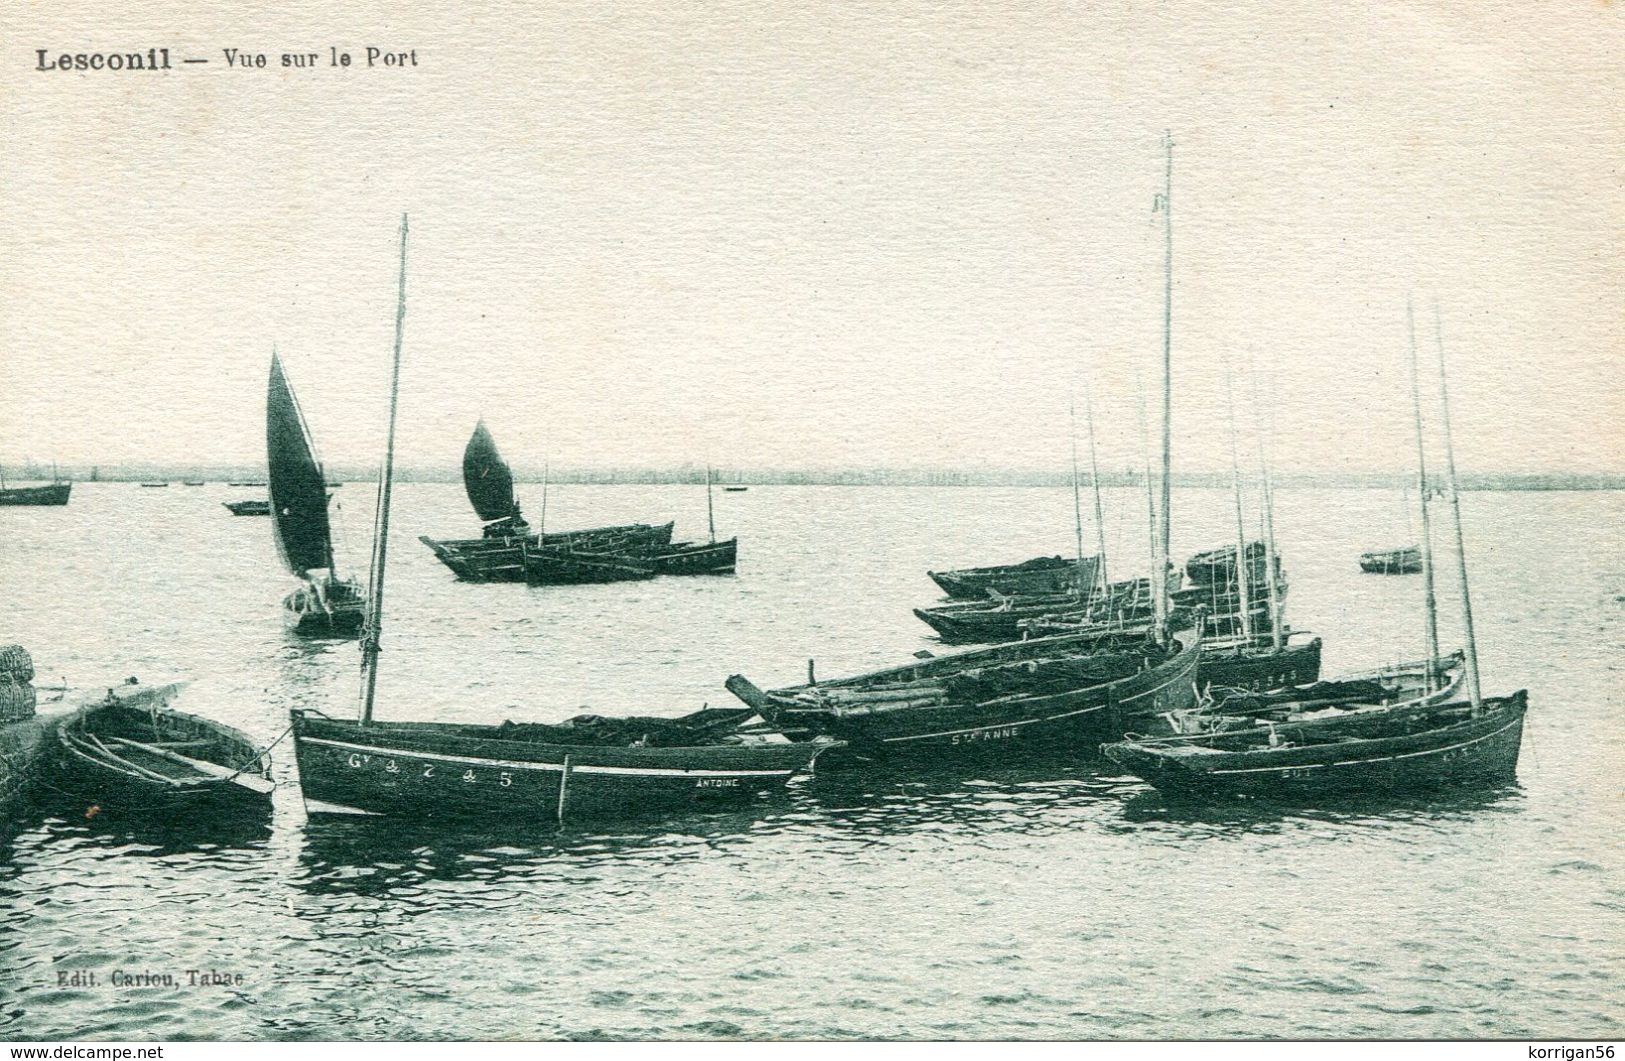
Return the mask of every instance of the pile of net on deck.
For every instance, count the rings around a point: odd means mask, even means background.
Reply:
[[[35,714],[36,692],[32,683],[34,676],[34,665],[29,653],[19,644],[0,645],[0,722],[18,721],[30,718]]]

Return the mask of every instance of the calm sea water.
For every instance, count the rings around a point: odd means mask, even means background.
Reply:
[[[1528,1037],[1621,1035],[1625,1012],[1625,856],[1620,839],[1625,625],[1625,494],[1473,494],[1464,499],[1486,690],[1531,690],[1519,785],[1497,792],[1304,811],[1170,808],[1150,789],[1099,764],[933,777],[813,777],[750,811],[561,830],[515,821],[456,836],[373,822],[306,822],[286,742],[278,747],[276,808],[267,830],[246,836],[199,832],[181,823],[21,822],[0,843],[0,1039],[105,1038]],[[583,711],[676,714],[729,699],[720,684],[736,670],[764,685],[798,680],[812,656],[825,676],[902,660],[931,642],[909,609],[935,598],[927,567],[1010,561],[1071,549],[1071,494],[1053,489],[762,488],[716,495],[719,531],[743,539],[738,576],[557,589],[458,585],[414,536],[466,536],[474,522],[456,485],[403,485],[396,498],[380,718],[558,720]],[[303,644],[283,635],[276,606],[285,590],[266,519],[232,518],[218,503],[253,491],[81,483],[66,509],[0,509],[0,641],[24,641],[46,681],[102,686],[126,676],[192,679],[178,706],[276,740],[292,706],[351,712],[359,676],[355,643]],[[1281,490],[1277,510],[1293,625],[1322,633],[1328,674],[1421,655],[1418,579],[1361,576],[1356,553],[1411,540],[1397,493]],[[680,538],[704,535],[705,497],[697,487],[562,487],[549,498],[550,528],[677,517]],[[1225,494],[1176,492],[1178,555],[1234,537]],[[1108,544],[1118,576],[1145,570],[1146,538],[1138,493],[1111,491]],[[341,558],[364,570],[371,490],[341,489]],[[111,987],[112,972],[177,974],[192,968],[242,976],[233,987]],[[1455,638],[1454,579],[1444,578],[1445,632]],[[58,986],[72,970],[98,973],[96,987]]]

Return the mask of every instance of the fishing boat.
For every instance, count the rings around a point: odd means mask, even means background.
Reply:
[[[1094,596],[1080,597],[1075,591],[1047,594],[1001,595],[992,590],[989,598],[981,601],[963,601],[913,610],[914,615],[933,629],[942,643],[949,644],[991,644],[1021,639],[1025,634],[1022,623],[1030,620],[1063,615],[1089,614]]]
[[[206,481],[202,480],[184,480],[182,485],[189,487],[200,487],[206,485]]]
[[[304,583],[285,597],[282,606],[285,626],[298,635],[341,638],[358,636],[364,616],[365,600],[358,581],[340,577],[334,558],[326,481],[307,423],[277,354],[273,352],[267,390],[267,446],[270,501],[274,538],[285,568]]]
[[[19,487],[6,485],[2,469],[0,472],[0,506],[59,506],[68,504],[72,482],[56,481],[46,485]]]
[[[142,482],[138,485],[143,488],[166,488],[172,485],[168,482],[164,481],[152,481],[148,482]]]
[[[507,722],[487,726],[450,723],[378,722],[373,720],[381,639],[405,300],[406,220],[401,225],[401,264],[387,440],[379,487],[366,632],[362,638],[363,684],[358,720],[341,721],[307,709],[290,712],[302,796],[309,814],[361,814],[437,822],[457,819],[518,824],[595,815],[626,815],[661,808],[699,808],[747,801],[782,788],[835,742],[802,743],[741,736],[735,732],[749,711],[709,708],[678,718],[604,718],[586,715],[558,725]]]
[[[1508,697],[1484,699],[1481,703],[1456,702],[1341,712],[1303,722],[1275,723],[1196,736],[1116,742],[1102,748],[1107,758],[1168,794],[1200,798],[1259,797],[1291,801],[1313,801],[1336,795],[1403,795],[1443,786],[1511,781],[1515,776],[1528,693],[1521,690]]]
[[[233,502],[225,502],[221,503],[235,516],[267,516],[271,514],[271,505],[269,501],[263,500],[244,500]]]
[[[1182,733],[1203,733],[1267,721],[1304,721],[1334,713],[1444,702],[1458,695],[1463,682],[1465,653],[1458,651],[1444,658],[1387,665],[1366,672],[1263,692],[1209,685],[1206,697],[1193,710],[1175,721],[1175,728]]]
[[[463,582],[523,582],[527,580],[525,557],[531,547],[575,549],[597,553],[630,554],[640,557],[669,545],[674,523],[660,525],[637,524],[526,536],[453,540],[440,540],[422,536],[418,539]]]
[[[967,757],[1046,754],[1095,755],[1101,735],[1144,731],[1158,715],[1189,709],[1195,702],[1200,643],[1199,625],[1160,644],[1141,635],[1072,636],[1032,640],[919,661],[857,676],[809,683],[765,692],[740,675],[730,676],[725,686],[777,730],[794,739],[835,738],[848,746],[831,764],[944,763]]]
[[[651,549],[669,546],[674,524],[633,524],[533,534],[515,497],[513,475],[482,418],[465,446],[462,468],[465,492],[483,526],[481,539],[436,539],[421,535],[419,540],[463,582],[529,582],[532,568],[549,571],[558,565],[545,559],[528,565],[527,552],[551,547],[609,554],[631,553],[641,557]],[[545,482],[542,506],[545,518]]]
[[[749,487],[742,485],[729,485],[723,487],[724,492],[746,492]]]
[[[1420,546],[1407,546],[1402,548],[1362,553],[1359,559],[1360,569],[1367,573],[1389,575],[1418,574],[1422,572],[1422,558]]]
[[[643,554],[658,575],[728,574],[736,571],[738,539],[732,538],[721,541],[673,543],[667,546],[650,548]]]
[[[267,481],[232,481],[226,485],[236,488],[244,488],[263,487],[267,486]]]
[[[49,782],[55,790],[114,814],[200,815],[266,813],[274,787],[268,754],[242,732],[218,722],[174,710],[168,705],[180,688],[178,684],[151,687],[129,684],[109,690],[105,699],[67,716],[57,728],[56,768]]]
[[[679,718],[583,716],[557,725],[505,722],[499,725],[339,721],[311,711],[295,710],[291,715],[301,783],[307,813],[384,815],[422,820],[491,820],[520,824],[593,816],[627,817],[652,811],[734,805],[780,789],[836,744],[832,742],[747,741],[732,734],[750,710],[705,709]]]
[[[1193,555],[1186,563],[1186,576],[1192,585],[1235,585],[1237,580],[1236,545],[1232,544]],[[1246,548],[1248,576],[1255,585],[1263,585],[1266,577],[1266,544],[1261,541],[1255,540],[1248,543]]]
[[[1015,564],[926,572],[948,597],[955,599],[982,601],[987,599],[990,590],[1008,596],[1064,593],[1076,586],[1078,577],[1077,561],[1057,555],[1035,558]]]

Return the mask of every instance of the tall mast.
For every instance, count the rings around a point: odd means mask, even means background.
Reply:
[[[1075,520],[1076,556],[1076,590],[1080,601],[1087,599],[1089,587],[1084,586],[1084,569],[1085,565],[1083,541],[1079,471],[1075,415],[1075,399],[1069,403],[1069,436],[1071,455],[1072,486]]]
[[[1095,525],[1097,534],[1098,566],[1098,578],[1103,593],[1109,593],[1110,583],[1108,579],[1103,507],[1092,405],[1092,392],[1087,382],[1085,386],[1086,426],[1088,431],[1091,478],[1093,488]]]
[[[365,627],[361,640],[363,659],[363,688],[359,722],[364,725],[371,723],[375,698],[378,656],[380,649],[390,505],[392,494],[394,450],[405,304],[406,243],[408,231],[407,217],[403,214],[400,232],[400,263],[396,322],[385,460],[380,476],[369,599]]]
[[[711,544],[715,544],[716,540],[712,486],[713,476],[713,469],[708,463],[706,471],[706,492],[709,534]]]
[[[1148,435],[1147,415],[1143,379],[1137,380],[1139,397],[1138,406],[1138,424],[1142,454],[1144,481],[1147,499],[1149,555],[1152,573],[1148,581],[1154,605],[1158,598],[1158,546],[1156,492],[1156,481],[1153,473],[1150,443]]]
[[[1467,675],[1472,711],[1475,716],[1482,713],[1481,687],[1472,612],[1469,593],[1462,521],[1459,500],[1459,489],[1454,458],[1441,322],[1436,301],[1434,310],[1440,381],[1440,393],[1448,475],[1450,487],[1449,498],[1451,504],[1456,540],[1456,553],[1460,586],[1468,671]]]
[[[1411,380],[1417,453],[1417,485],[1421,516],[1421,546],[1426,642],[1425,691],[1432,692],[1436,675],[1435,670],[1439,654],[1434,566],[1429,509],[1429,496],[1419,383],[1419,372],[1412,299],[1407,297],[1407,321],[1411,359]]]
[[[545,540],[545,527],[548,493],[548,489],[550,466],[550,459],[544,456],[544,466],[541,486],[542,486],[541,502],[537,532],[537,545],[543,544]]]
[[[1236,561],[1235,566],[1238,597],[1240,630],[1244,645],[1250,646],[1252,641],[1251,608],[1249,579],[1250,575],[1243,510],[1243,496],[1239,465],[1239,460],[1232,380],[1227,369],[1226,384],[1229,413],[1230,439],[1232,454],[1233,490],[1235,503],[1236,541]]]
[[[1153,578],[1156,624],[1158,641],[1166,643],[1168,636],[1169,605],[1167,597],[1166,572],[1171,546],[1171,341],[1172,267],[1171,182],[1173,155],[1171,132],[1165,132],[1165,186],[1161,202],[1165,219],[1165,285],[1162,372],[1161,473],[1158,545],[1159,560]]]
[[[1251,382],[1255,425],[1259,449],[1258,453],[1264,517],[1263,524],[1266,548],[1266,585],[1271,627],[1271,639],[1273,650],[1280,651],[1284,645],[1279,579],[1279,561],[1273,519],[1273,489],[1269,435],[1264,429],[1261,405],[1259,398],[1256,368],[1250,365]]]

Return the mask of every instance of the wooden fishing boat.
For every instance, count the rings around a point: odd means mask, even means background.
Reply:
[[[1423,565],[1421,548],[1417,546],[1408,546],[1403,548],[1363,553],[1358,560],[1361,570],[1367,573],[1390,575],[1411,574],[1421,574]]]
[[[359,582],[339,576],[333,552],[325,476],[307,424],[278,356],[273,352],[267,390],[267,437],[269,505],[273,516],[273,535],[285,568],[304,583],[285,597],[281,605],[286,628],[301,636],[343,638],[358,636],[365,616],[365,600]]]
[[[0,506],[13,506],[36,507],[67,505],[73,484],[68,481],[63,481],[58,477],[56,466],[52,465],[52,483],[44,485],[21,487],[7,485],[2,467],[0,470]]]
[[[62,721],[57,730],[57,768],[49,781],[54,789],[114,814],[196,815],[266,813],[273,789],[268,754],[243,733],[218,722],[173,710],[168,704],[180,687],[176,685],[153,687],[127,685],[110,690],[105,700],[80,710]]]
[[[725,686],[783,734],[799,740],[826,735],[847,743],[847,749],[829,764],[938,763],[988,755],[1095,754],[1100,735],[1144,730],[1149,719],[1194,705],[1200,652],[1199,628],[1192,628],[1163,646],[1138,635],[1077,636],[1034,640],[931,659],[848,678],[764,691],[739,675],[730,676]]]
[[[1074,592],[1079,584],[1093,585],[1098,575],[1092,567],[1080,571],[1078,560],[1057,556],[1039,557],[1015,564],[940,571],[927,571],[928,575],[949,598],[980,601],[987,599],[989,590],[1005,595],[1026,595]]]
[[[668,546],[651,548],[642,555],[653,565],[655,573],[665,575],[720,574],[735,572],[738,540],[733,538],[722,541],[674,543]]]
[[[1187,561],[1185,569],[1188,580],[1195,585],[1227,584],[1234,585],[1237,580],[1236,561],[1237,546],[1230,545],[1195,554]],[[1265,582],[1265,543],[1261,541],[1250,541],[1246,548],[1248,575],[1254,585],[1262,586]]]
[[[463,582],[526,582],[528,578],[526,552],[537,547],[555,547],[599,553],[629,553],[641,556],[649,549],[670,546],[673,522],[660,525],[632,524],[533,534],[515,497],[513,475],[487,427],[481,419],[465,447],[462,469],[466,495],[483,525],[480,539],[436,539],[421,535],[419,540]]]
[[[1025,636],[1023,622],[1051,616],[1091,614],[1092,597],[1081,597],[1074,591],[1053,594],[1030,594],[999,596],[979,601],[964,601],[913,610],[914,615],[933,629],[944,644],[990,644],[1016,640]]]
[[[657,526],[640,524],[529,536],[452,540],[438,540],[423,536],[419,538],[462,582],[526,582],[526,555],[540,543],[543,548],[573,550],[644,558],[654,551],[669,548],[673,522]]]
[[[234,502],[225,502],[221,503],[235,516],[269,516],[271,512],[270,502],[265,500],[246,500]]]
[[[1458,652],[1431,662],[1423,660],[1391,665],[1343,677],[1266,691],[1221,687],[1209,682],[1203,700],[1193,709],[1169,719],[1176,733],[1205,733],[1260,724],[1265,720],[1277,722],[1302,721],[1351,711],[1407,707],[1450,700],[1458,694],[1464,678],[1464,653]]]
[[[375,722],[373,718],[383,621],[404,311],[406,220],[401,229],[401,269],[388,428],[373,549],[367,635],[362,639],[363,687],[359,720],[351,724],[305,709],[290,712],[302,796],[308,813],[381,815],[435,822],[460,819],[520,824],[588,815],[621,815],[661,808],[688,808],[732,804],[780,789],[834,744],[746,738],[734,732],[750,711],[708,708],[677,719],[579,717],[561,725]]]
[[[836,743],[749,742],[730,734],[751,711],[707,709],[679,718],[606,718],[588,715],[557,725],[506,722],[496,725],[338,721],[308,710],[291,713],[301,788],[308,813],[384,815],[430,821],[470,819],[522,824],[594,816],[622,817],[655,811],[735,805],[781,789]]]
[[[69,481],[29,487],[8,487],[0,488],[0,506],[59,506],[68,504],[72,485]]]
[[[1528,697],[1524,690],[1507,697],[1485,699],[1476,713],[1472,703],[1422,704],[1407,708],[1349,712],[1296,723],[1273,724],[1190,737],[1174,737],[1112,743],[1102,749],[1106,757],[1166,793],[1201,798],[1260,797],[1291,801],[1313,801],[1340,795],[1401,795],[1444,786],[1506,782],[1514,779]]]

